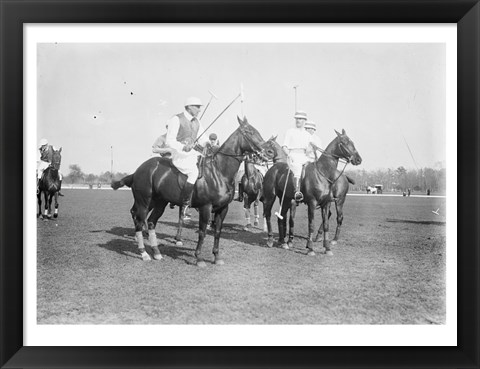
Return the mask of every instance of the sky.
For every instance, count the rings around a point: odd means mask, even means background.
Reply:
[[[243,85],[244,101],[237,100],[206,133],[216,132],[222,143],[238,126],[237,116],[245,115],[250,123],[257,128],[265,140],[275,134],[281,144],[287,129],[295,126],[293,115],[296,108],[307,112],[309,119],[317,123],[317,133],[324,147],[344,128],[364,160],[358,169],[371,170],[403,166],[412,169],[435,166],[446,161],[446,49],[443,43],[172,43],[53,43],[37,44],[37,143],[43,137],[56,147],[62,147],[62,172],[68,175],[70,165],[77,163],[85,174],[111,171],[112,159],[114,172],[132,172],[152,155],[151,146],[157,137],[166,132],[165,123],[173,115],[183,111],[183,101],[190,96],[198,96],[206,106],[211,99],[210,90],[219,98],[212,100],[202,119],[203,126],[207,127],[238,95]]]

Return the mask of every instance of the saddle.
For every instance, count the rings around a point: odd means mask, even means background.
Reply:
[[[184,173],[180,172],[176,166],[174,165],[170,154],[169,156],[165,155],[166,156],[162,156],[163,162],[169,165],[169,166],[176,175],[177,177],[177,182],[179,187],[182,188],[184,187],[187,179],[187,177]],[[199,167],[199,174],[197,178],[197,180],[201,178],[203,176],[203,172],[202,168],[204,168],[204,159],[202,155],[198,160],[197,163],[197,167]]]

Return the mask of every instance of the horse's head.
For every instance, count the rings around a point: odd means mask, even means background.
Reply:
[[[241,133],[239,140],[239,146],[243,153],[253,153],[263,160],[267,161],[272,159],[274,156],[274,152],[272,149],[271,145],[265,142],[260,134],[253,126],[249,124],[245,116],[243,120],[237,117],[239,124],[240,125],[238,129]]]
[[[61,154],[62,148],[58,149],[60,150],[54,150],[53,152],[51,165],[54,169],[58,170],[60,169],[61,159]]]
[[[337,135],[337,146],[336,155],[344,159],[348,162],[354,165],[359,165],[362,161],[361,157],[357,151],[353,142],[346,134],[345,130],[343,128],[341,133],[335,130],[335,132]]]
[[[281,146],[276,140],[277,136],[273,136],[266,141],[266,142],[269,147],[274,153],[273,158],[273,162],[285,161],[287,160],[287,156]]]

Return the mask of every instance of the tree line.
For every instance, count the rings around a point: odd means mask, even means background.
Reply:
[[[446,168],[431,168],[407,169],[401,166],[395,169],[382,169],[366,171],[361,169],[353,170],[347,170],[344,172],[356,181],[355,185],[351,185],[351,190],[365,191],[367,186],[382,185],[384,191],[406,191],[410,189],[414,191],[425,192],[430,189],[431,192],[436,192],[445,193],[446,189]]]
[[[349,188],[354,191],[365,191],[367,186],[382,185],[384,191],[405,191],[409,189],[416,191],[426,192],[429,188],[432,192],[446,192],[446,168],[432,169],[434,168],[407,169],[401,166],[395,169],[380,169],[374,170],[356,169],[346,170],[345,174],[349,175],[356,183]],[[69,166],[69,173],[63,178],[63,183],[70,184],[78,184],[97,185],[110,184],[113,179],[118,180],[131,173],[119,172],[112,173],[108,171],[97,174],[87,174],[83,172],[78,164],[73,164]]]
[[[63,177],[63,183],[67,184],[71,184],[102,185],[106,184],[110,184],[113,179],[120,179],[130,174],[125,172],[117,172],[113,173],[109,171],[103,172],[99,174],[95,174],[91,173],[88,174],[83,172],[81,168],[78,164],[73,164],[69,166],[69,173]]]

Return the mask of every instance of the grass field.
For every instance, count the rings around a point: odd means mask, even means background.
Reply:
[[[39,324],[325,324],[444,324],[446,315],[445,286],[446,235],[445,228],[445,198],[431,197],[371,196],[348,196],[344,209],[345,215],[340,242],[333,247],[334,257],[318,254],[312,257],[306,256],[307,219],[305,204],[297,209],[295,245],[291,250],[266,247],[266,235],[261,228],[243,232],[244,215],[241,203],[233,202],[226,217],[220,247],[226,265],[218,266],[208,263],[206,269],[194,266],[198,218],[194,211],[192,220],[184,231],[185,245],[179,248],[172,242],[175,234],[178,210],[167,209],[157,228],[157,235],[161,243],[162,261],[143,262],[137,253],[132,220],[129,211],[134,199],[130,191],[65,189],[60,202],[59,219],[45,221],[37,219],[37,311]],[[213,237],[209,232],[202,252],[208,260],[212,260]],[[331,232],[336,223],[332,216]],[[431,212],[439,208],[439,215]]]

